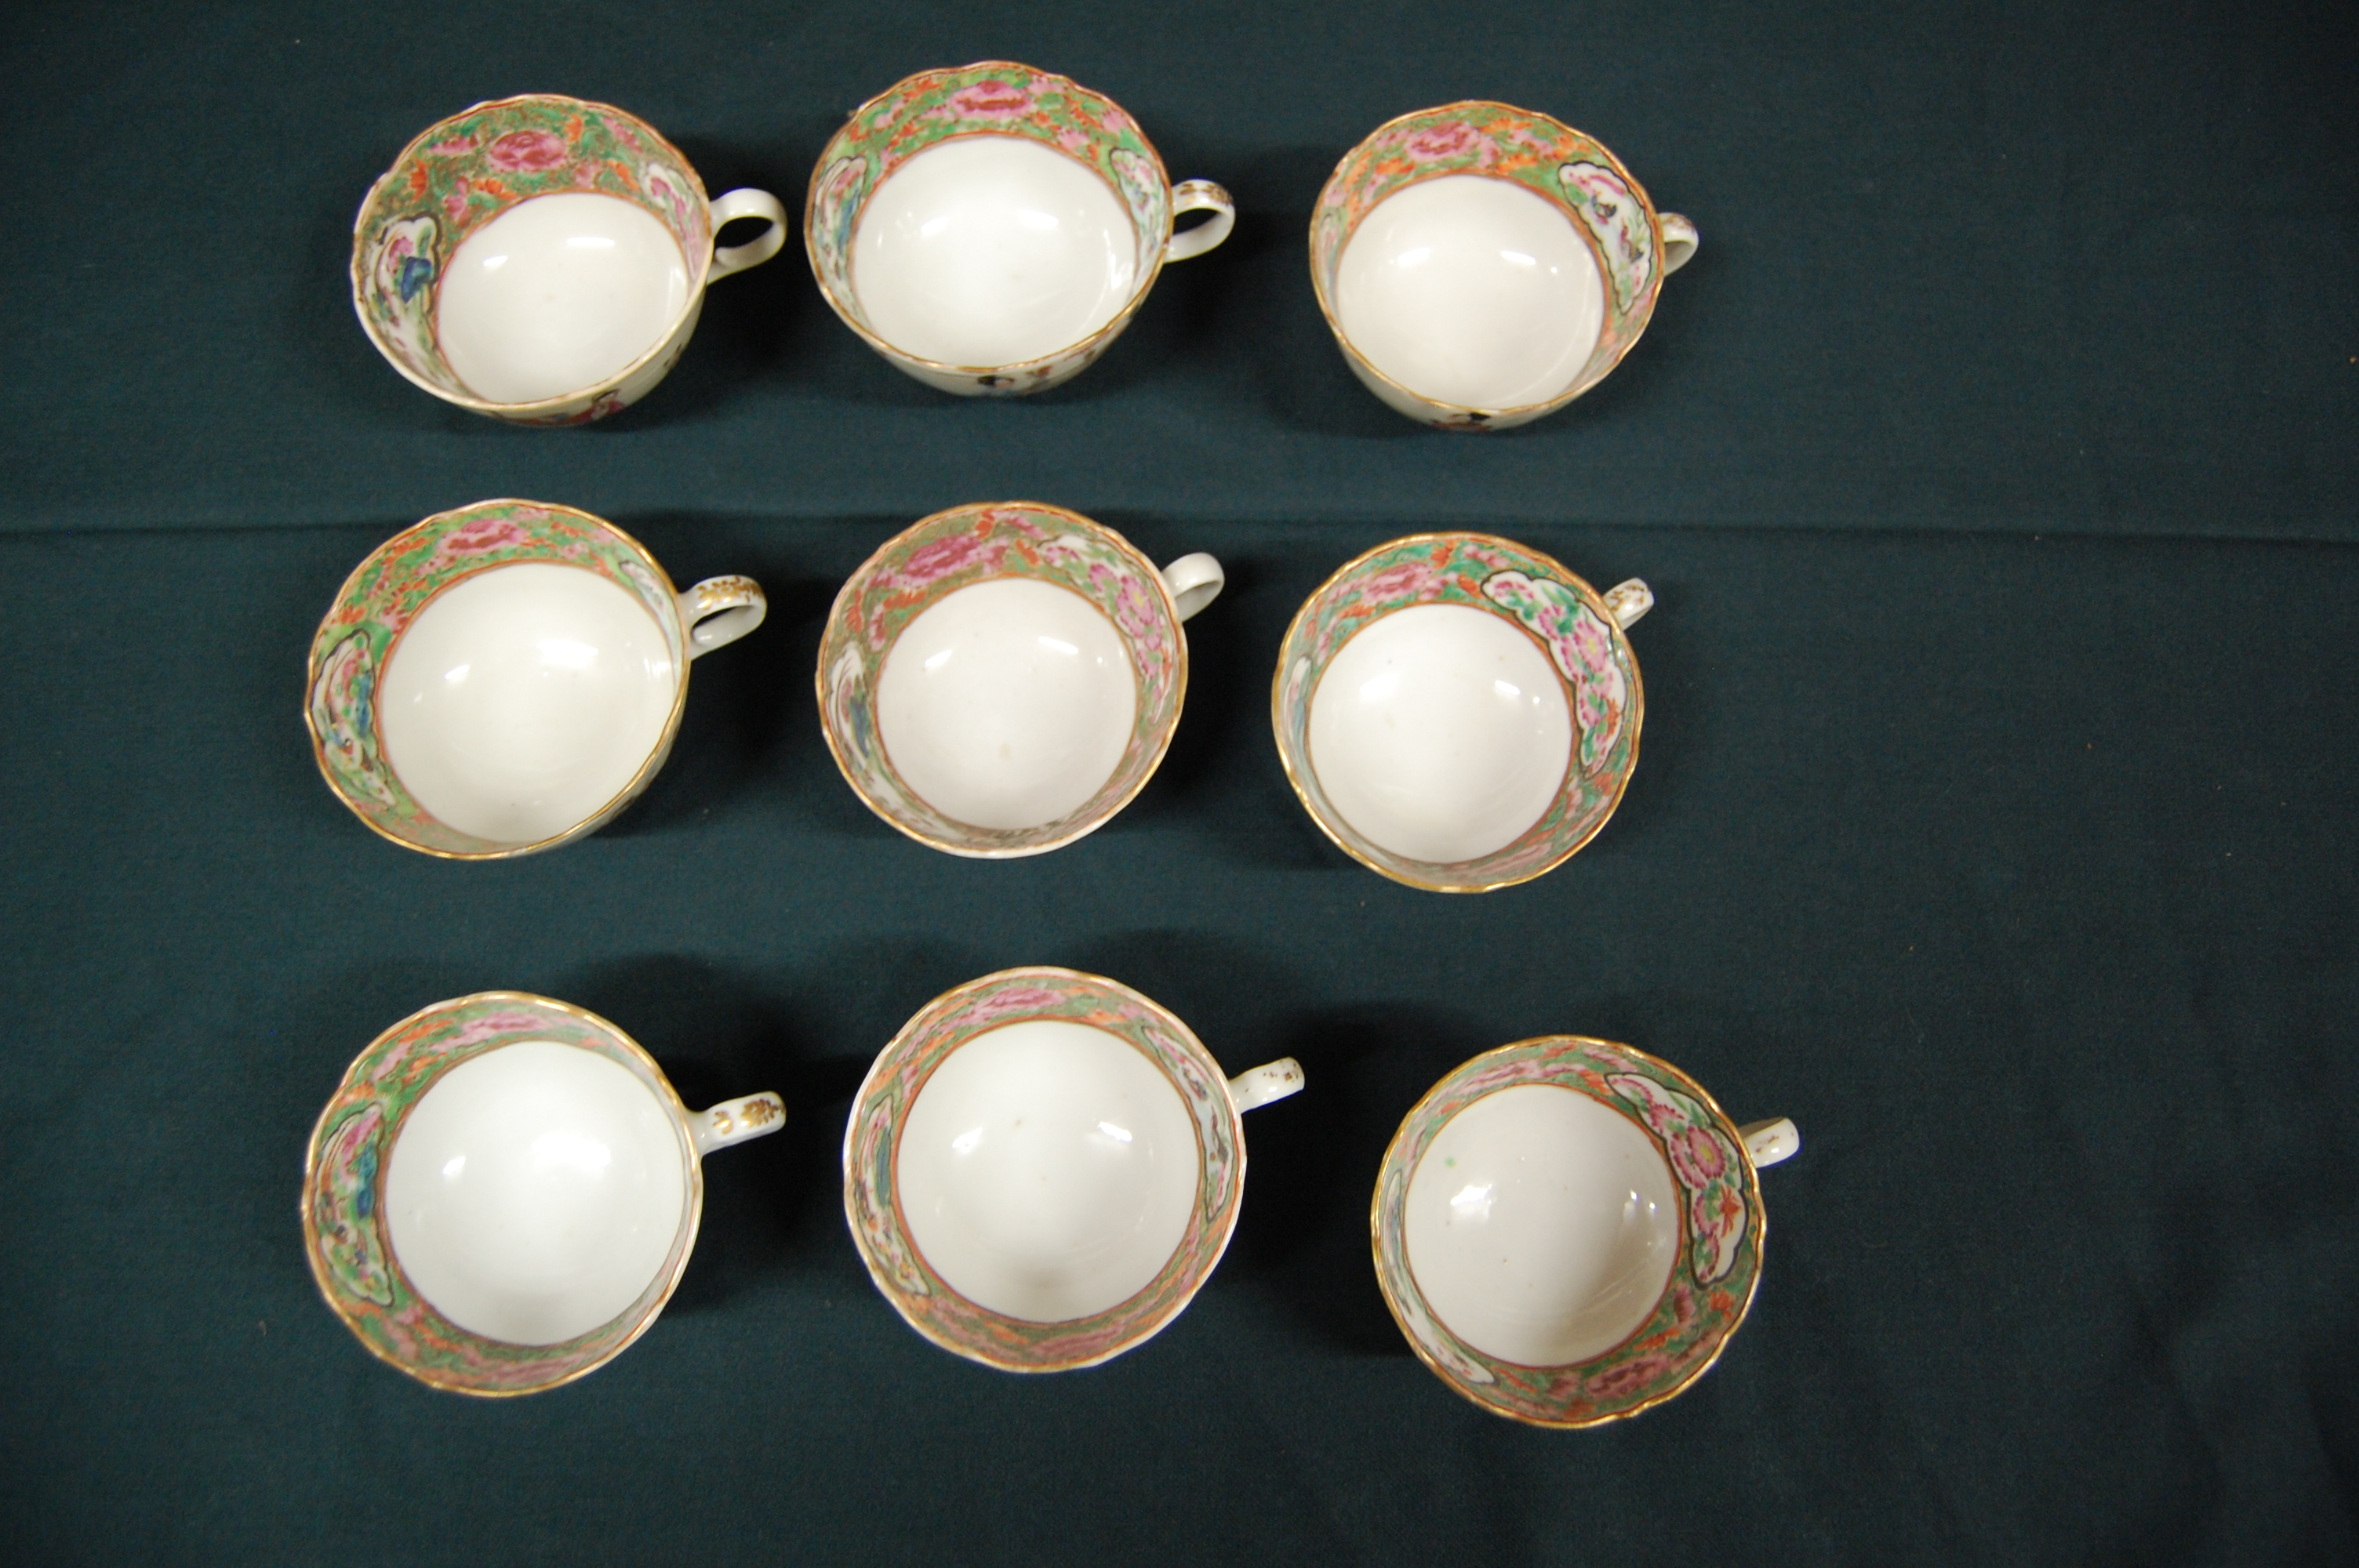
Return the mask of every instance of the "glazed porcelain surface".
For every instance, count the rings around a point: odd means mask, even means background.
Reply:
[[[1288,630],[1272,684],[1272,719],[1282,762],[1302,804],[1330,838],[1355,859],[1397,881],[1440,892],[1480,892],[1539,876],[1579,850],[1609,819],[1635,768],[1644,703],[1636,659],[1623,631],[1653,600],[1635,579],[1603,598],[1558,562],[1510,541],[1475,534],[1436,534],[1393,541],[1345,565],[1303,604]]]
[[[1060,820],[1094,797],[1119,765],[1136,728],[1136,684],[1118,630],[1093,604],[1063,588],[1032,579],[1010,578],[974,583],[941,598],[911,622],[889,652],[876,687],[877,717],[885,752],[904,784],[948,818],[988,829],[1025,829]]]
[[[380,721],[386,759],[421,808],[461,832],[505,842],[534,842],[560,836],[619,795],[666,737],[679,685],[671,640],[640,597],[596,573],[564,565],[526,561],[487,570],[462,581],[432,600],[396,644],[384,672]]]
[[[1341,161],[1321,194],[1310,228],[1310,268],[1321,306],[1353,373],[1391,407],[1428,424],[1452,428],[1506,428],[1553,412],[1601,381],[1637,341],[1652,315],[1662,277],[1686,262],[1697,244],[1693,225],[1678,214],[1658,214],[1635,179],[1601,143],[1547,116],[1490,102],[1465,102],[1408,114],[1380,126]]]
[[[356,1057],[316,1123],[304,1167],[303,1228],[313,1275],[328,1304],[372,1353],[423,1382],[478,1396],[527,1393],[571,1380],[613,1358],[654,1321],[688,1263],[701,1208],[701,1157],[713,1149],[777,1130],[785,1116],[778,1096],[759,1093],[690,1115],[650,1056],[610,1022],[565,1003],[524,993],[489,992],[433,1004],[388,1029]]]
[[[397,1136],[385,1181],[386,1220],[392,1252],[421,1296],[451,1323],[478,1335],[524,1345],[550,1346],[593,1330],[628,1310],[661,1271],[688,1217],[688,1173],[693,1156],[673,1115],[644,1080],[612,1059],[565,1043],[525,1040],[471,1059],[442,1076],[411,1109]]]
[[[1220,591],[1221,568],[1209,556],[1184,557],[1159,572],[1114,531],[1065,510],[1020,502],[961,507],[922,520],[881,547],[841,589],[823,634],[817,680],[823,729],[843,775],[871,809],[914,839],[953,853],[989,859],[1038,853],[1062,846],[1103,825],[1145,785],[1170,741],[1185,691],[1187,644],[1179,624]]]
[[[1672,1179],[1659,1147],[1630,1119],[1580,1093],[1553,1086],[1523,1086],[1489,1095],[1460,1110],[1432,1140],[1408,1183],[1402,1230],[1409,1268],[1436,1318],[1472,1346],[1500,1360],[1535,1366],[1562,1365],[1603,1355],[1634,1332],[1655,1309],[1678,1253],[1680,1225]]]
[[[1098,1364],[1146,1340],[1179,1314],[1219,1260],[1236,1220],[1244,1173],[1241,1111],[1300,1089],[1300,1066],[1283,1060],[1228,1080],[1184,1024],[1146,997],[1103,978],[1044,968],[1004,971],[961,986],[923,1008],[877,1057],[854,1100],[843,1152],[846,1218],[875,1285],[915,1330],[953,1353],[1011,1371],[1056,1371]]]
[[[879,337],[919,358],[954,365],[995,366],[1037,360],[1089,337],[1111,322],[1136,292],[1140,265],[1131,216],[1107,183],[1086,165],[1038,141],[986,133],[939,143],[900,167],[868,199],[855,234],[853,284],[862,310]]]
[[[1583,1426],[1634,1414],[1680,1392],[1710,1368],[1745,1314],[1757,1285],[1767,1224],[1747,1141],[1696,1083],[1670,1065],[1625,1045],[1575,1036],[1551,1036],[1498,1048],[1459,1066],[1406,1117],[1381,1164],[1370,1217],[1379,1285],[1413,1350],[1457,1392],[1496,1413],[1540,1425]]]
[[[558,95],[535,94],[481,103],[421,133],[372,188],[354,223],[351,276],[355,312],[378,350],[411,383],[461,406],[520,424],[569,425],[603,417],[639,399],[669,372],[692,332],[708,283],[772,257],[785,243],[786,211],[770,193],[741,189],[709,202],[698,177],[681,155],[644,122],[611,106]],[[767,227],[746,243],[715,249],[714,232],[735,218],[761,219]]]
[[[525,404],[557,397],[618,374],[666,338],[686,310],[691,295],[687,261],[671,232],[645,209],[625,200],[595,193],[561,193],[538,197],[513,207],[470,235],[454,253],[439,295],[435,331],[452,371],[473,395],[493,403]]]
[[[936,1067],[910,1108],[901,1130],[896,1173],[899,1203],[911,1239],[930,1268],[956,1292],[991,1311],[1035,1322],[1065,1322],[1108,1311],[1148,1286],[1175,1251],[1194,1212],[1200,1166],[1195,1123],[1175,1087],[1152,1061],[1120,1037],[1085,1025],[1048,1019],[1006,1024],[968,1043]]]
[[[806,205],[805,239],[815,277],[837,314],[889,362],[929,385],[959,395],[1023,395],[1060,384],[1093,363],[1127,325],[1165,263],[1198,255],[1222,243],[1234,222],[1234,202],[1217,185],[1195,179],[1172,187],[1154,149],[1119,105],[1064,78],[1011,62],[990,61],[910,76],[861,107],[821,151]],[[1175,233],[1174,215],[1201,210],[1212,215],[1199,226]]]
[[[1461,174],[1405,187],[1370,211],[1344,248],[1337,271],[1335,313],[1344,332],[1375,369],[1422,396],[1448,405],[1501,409],[1547,402],[1569,388],[1593,351],[1603,312],[1603,283],[1588,244],[1561,209],[1514,182]]]
[[[1561,679],[1538,644],[1516,624],[1465,605],[1414,605],[1374,621],[1343,646],[1325,670],[1310,700],[1310,760],[1332,806],[1354,830],[1390,853],[1421,862],[1455,863],[1478,860],[1513,843],[1545,813],[1564,784],[1573,726]]]
[[[662,765],[680,718],[690,661],[755,629],[766,610],[760,588],[743,577],[712,578],[678,593],[647,552],[613,524],[571,508],[500,499],[431,516],[378,547],[347,579],[312,641],[306,716],[323,777],[346,806],[380,834],[409,848],[456,859],[500,858],[552,848],[592,831],[634,799]]]

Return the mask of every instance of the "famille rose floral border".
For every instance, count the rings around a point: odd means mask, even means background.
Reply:
[[[1537,1425],[1587,1426],[1634,1415],[1677,1395],[1711,1368],[1746,1314],[1757,1287],[1767,1226],[1756,1173],[1737,1130],[1705,1090],[1674,1066],[1625,1044],[1575,1036],[1550,1036],[1506,1045],[1462,1064],[1411,1109],[1386,1152],[1371,1209],[1372,1241],[1379,1283],[1397,1322],[1422,1360],[1462,1396],[1495,1412]],[[1427,1149],[1450,1119],[1476,1100],[1508,1087],[1547,1084],[1586,1095],[1636,1122],[1660,1148],[1680,1195],[1681,1246],[1664,1292],[1648,1319],[1623,1343],[1597,1357],[1567,1366],[1533,1368],[1487,1356],[1459,1338],[1429,1308],[1410,1270],[1403,1232],[1408,1188]]]
[[[807,196],[804,226],[807,251],[822,292],[840,317],[875,348],[890,358],[945,374],[970,376],[986,392],[1020,393],[1053,384],[1089,363],[1124,330],[1158,275],[1172,232],[1171,189],[1162,160],[1137,125],[1117,104],[1062,76],[1007,61],[985,61],[908,76],[856,110],[821,152]],[[1039,359],[1011,366],[952,366],[912,355],[878,337],[865,319],[852,281],[853,250],[859,217],[867,199],[907,160],[953,137],[977,134],[1021,136],[1042,143],[1086,165],[1106,180],[1132,217],[1137,242],[1136,287],[1124,309],[1090,337]]]
[[[1181,1022],[1147,998],[1111,979],[1057,968],[1040,967],[1000,971],[950,990],[918,1012],[877,1057],[854,1099],[843,1148],[845,1217],[875,1285],[915,1330],[947,1350],[1001,1369],[1021,1372],[1062,1371],[1100,1364],[1152,1336],[1181,1312],[1223,1256],[1238,1217],[1245,1162],[1241,1122],[1218,1065]],[[1189,1108],[1198,1134],[1201,1180],[1193,1214],[1175,1251],[1149,1285],[1119,1305],[1087,1317],[1053,1324],[1000,1314],[965,1299],[934,1272],[908,1234],[897,1196],[897,1162],[901,1129],[927,1079],[951,1053],[991,1029],[1034,1019],[1069,1022],[1098,1028],[1135,1046],[1169,1077]]]
[[[602,1018],[562,1002],[524,992],[484,992],[434,1004],[393,1025],[356,1056],[317,1121],[306,1155],[301,1214],[306,1249],[316,1282],[328,1304],[373,1354],[421,1381],[450,1391],[493,1397],[532,1393],[582,1377],[621,1352],[654,1321],[687,1265],[701,1216],[702,1183],[682,1105],[658,1065],[636,1042]],[[398,1265],[384,1225],[384,1186],[395,1141],[407,1114],[445,1072],[484,1053],[524,1041],[551,1041],[590,1050],[629,1069],[670,1108],[689,1159],[684,1222],[661,1270],[632,1306],[603,1326],[558,1345],[527,1346],[492,1339],[451,1324],[419,1294]]]
[[[378,546],[348,578],[315,634],[310,655],[304,712],[318,764],[330,788],[365,823],[386,838],[429,854],[456,859],[502,858],[548,849],[592,830],[639,793],[665,758],[684,704],[689,667],[674,589],[662,569],[636,541],[604,520],[570,507],[511,499],[484,501],[429,517]],[[411,797],[385,757],[377,697],[382,674],[402,633],[439,593],[481,570],[526,561],[564,564],[592,571],[635,594],[665,631],[678,674],[674,703],[662,742],[625,791],[592,817],[557,838],[531,844],[504,843],[461,832],[432,816]]]
[[[1618,622],[1591,586],[1543,554],[1491,535],[1446,533],[1413,535],[1380,546],[1341,568],[1300,608],[1286,633],[1273,682],[1271,713],[1281,761],[1299,797],[1325,833],[1354,859],[1395,880],[1430,891],[1484,892],[1542,875],[1582,849],[1612,817],[1635,768],[1645,704],[1636,655]],[[1542,816],[1512,844],[1478,860],[1447,866],[1419,861],[1385,850],[1353,831],[1324,797],[1310,762],[1307,724],[1319,680],[1344,643],[1373,621],[1394,611],[1424,604],[1460,604],[1499,615],[1534,638],[1561,679],[1577,732],[1564,785]]]
[[[374,341],[411,380],[458,404],[531,423],[580,423],[612,413],[627,400],[614,391],[578,410],[568,411],[580,395],[545,400],[552,409],[545,420],[532,416],[537,405],[503,405],[476,397],[452,372],[436,337],[434,308],[452,254],[471,233],[523,200],[541,195],[577,192],[603,194],[631,201],[658,218],[677,239],[693,278],[701,280],[712,258],[712,237],[706,192],[685,157],[644,122],[613,106],[557,95],[534,94],[480,103],[422,132],[371,189],[356,217],[351,275],[356,311]],[[607,381],[620,385],[653,356],[679,346],[675,332]]]
[[[924,518],[885,544],[840,589],[822,639],[816,679],[824,732],[841,771],[865,805],[902,832],[933,848],[969,857],[1004,858],[1045,852],[1083,836],[1119,811],[1150,779],[1169,744],[1184,698],[1189,656],[1176,606],[1159,571],[1120,535],[1078,514],[1034,502],[962,505]],[[986,829],[945,817],[908,788],[892,767],[875,714],[875,686],[893,643],[914,618],[951,593],[984,580],[1016,577],[1049,582],[1077,593],[1111,620],[1125,642],[1137,687],[1132,740],[1109,781],[1087,802],[1057,822],[1022,829]]]
[[[1475,175],[1507,180],[1535,192],[1566,213],[1593,249],[1605,285],[1606,310],[1597,342],[1582,371],[1568,389],[1542,404],[1510,409],[1454,409],[1438,422],[1475,427],[1506,415],[1530,416],[1570,402],[1596,384],[1639,339],[1651,315],[1663,275],[1661,228],[1644,189],[1602,143],[1549,116],[1494,102],[1468,101],[1405,114],[1377,128],[1342,160],[1322,190],[1310,222],[1310,267],[1321,308],[1336,339],[1360,369],[1439,412],[1452,409],[1386,377],[1352,346],[1334,312],[1334,286],[1343,251],[1370,210],[1408,185],[1450,175]]]

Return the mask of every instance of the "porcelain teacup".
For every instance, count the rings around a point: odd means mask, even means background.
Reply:
[[[1016,63],[989,61],[909,76],[858,109],[820,155],[804,213],[806,245],[821,290],[841,318],[886,361],[928,385],[957,395],[1022,395],[1056,385],[1090,365],[1129,323],[1165,264],[1209,252],[1231,232],[1234,206],[1226,191],[1206,180],[1170,184],[1158,152],[1118,104],[1064,78]],[[1207,222],[1175,233],[1175,215],[1201,210]]]
[[[1200,552],[1158,569],[1114,531],[1060,507],[1013,502],[964,505],[926,517],[886,544],[842,587],[823,634],[816,676],[827,741],[845,778],[871,810],[919,842],[963,857],[1010,858],[1055,849],[1103,826],[1147,784],[1170,742],[1185,695],[1189,650],[1180,624],[1213,600],[1224,582],[1218,561]]]
[[[372,1353],[430,1386],[491,1397],[535,1392],[581,1377],[616,1356],[652,1324],[684,1272],[701,1216],[701,1159],[713,1149],[777,1130],[786,1112],[777,1094],[755,1094],[691,1114],[650,1055],[613,1024],[575,1006],[527,993],[486,992],[433,1004],[386,1030],[354,1060],[318,1120],[306,1155],[302,1215],[307,1253],[324,1299]]]
[[[1397,1321],[1418,1356],[1456,1391],[1491,1411],[1540,1426],[1582,1427],[1632,1415],[1679,1394],[1712,1366],[1746,1314],[1758,1283],[1767,1226],[1756,1171],[1798,1152],[1800,1139],[1790,1119],[1735,1127],[1705,1091],[1678,1068],[1624,1044],[1574,1036],[1550,1036],[1504,1046],[1461,1065],[1410,1110],[1385,1154],[1371,1207],[1372,1238],[1379,1283]]]
[[[1483,892],[1538,877],[1580,850],[1613,815],[1635,767],[1644,705],[1639,670],[1624,632],[1654,604],[1647,584],[1633,579],[1601,595],[1549,557],[1507,540],[1477,533],[1417,535],[1383,545],[1343,567],[1302,605],[1286,633],[1272,686],[1272,718],[1282,762],[1299,799],[1321,829],[1353,858],[1398,881],[1438,892]]]
[[[1380,126],[1342,160],[1321,193],[1310,223],[1310,265],[1321,308],[1355,375],[1391,407],[1426,424],[1452,428],[1509,428],[1553,412],[1598,384],[1638,339],[1652,315],[1662,278],[1693,255],[1698,234],[1687,218],[1656,211],[1642,187],[1600,142],[1546,115],[1492,102],[1463,102],[1407,114]]]
[[[761,589],[745,577],[710,578],[680,594],[650,554],[614,524],[568,506],[495,499],[430,516],[378,546],[348,578],[312,640],[305,715],[322,776],[342,802],[382,837],[429,854],[460,860],[502,859],[557,847],[594,831],[641,793],[665,762],[683,712],[690,661],[754,630],[766,611]]]
[[[784,245],[786,210],[769,192],[739,189],[709,202],[693,167],[648,124],[614,107],[559,95],[535,94],[480,103],[420,133],[370,189],[355,222],[351,275],[355,309],[372,341],[403,376],[449,403],[516,423],[549,426],[593,421],[636,402],[661,380],[687,345],[708,283],[769,259]],[[761,218],[769,225],[751,242],[714,249],[715,232],[738,218]]]
[[[1094,1366],[1145,1342],[1179,1314],[1218,1263],[1236,1223],[1246,1165],[1240,1113],[1300,1090],[1304,1075],[1290,1057],[1228,1079],[1183,1022],[1145,996],[1104,978],[1049,967],[1006,970],[961,986],[923,1008],[876,1058],[853,1103],[843,1151],[846,1220],[875,1284],[915,1330],[952,1353],[1008,1371],[1049,1372]]]

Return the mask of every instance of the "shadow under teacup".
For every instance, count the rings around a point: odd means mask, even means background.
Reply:
[[[635,403],[664,377],[687,345],[708,283],[771,258],[785,243],[786,210],[769,192],[739,189],[708,203],[701,181],[683,156],[643,121],[611,106],[558,95],[535,94],[481,103],[421,133],[370,189],[355,221],[351,274],[355,308],[373,342],[403,376],[449,403],[514,422],[551,427],[592,421]],[[716,230],[737,218],[762,218],[769,226],[750,243],[714,249]]]
[[[964,505],[926,517],[883,546],[840,589],[822,638],[816,682],[824,732],[842,774],[870,809],[909,837],[941,851],[983,859],[1041,854],[1079,838],[1106,822],[1147,784],[1169,746],[1185,697],[1188,650],[1180,624],[1217,597],[1224,580],[1217,560],[1200,552],[1158,570],[1117,533],[1073,512],[1031,502]]]
[[[1240,1112],[1299,1091],[1303,1073],[1290,1057],[1225,1080],[1215,1062],[1178,1017],[1114,980],[1058,968],[1003,970],[955,989],[923,1008],[877,1057],[854,1100],[843,1150],[846,1220],[875,1284],[913,1328],[948,1351],[1007,1371],[1051,1372],[1094,1366],[1143,1343],[1180,1314],[1219,1261],[1236,1223],[1246,1162]]]
[[[1735,1128],[1706,1092],[1679,1069],[1624,1044],[1574,1036],[1550,1036],[1504,1046],[1461,1065],[1410,1110],[1385,1154],[1371,1206],[1372,1238],[1379,1282],[1396,1320],[1419,1357],[1456,1391],[1491,1411],[1540,1426],[1583,1427],[1635,1414],[1679,1394],[1712,1365],[1747,1312],[1758,1282],[1767,1225],[1755,1171],[1796,1152],[1800,1140],[1789,1119]]]
[[[700,1227],[702,1156],[716,1148],[777,1130],[786,1116],[779,1096],[763,1092],[691,1114],[649,1054],[609,1022],[567,1003],[519,992],[486,992],[433,1004],[388,1029],[354,1059],[317,1123],[306,1156],[301,1219],[313,1275],[328,1303],[373,1354],[433,1387],[487,1397],[534,1392],[579,1378],[616,1356],[653,1323],[682,1275]]]
[[[1580,850],[1613,815],[1636,765],[1644,704],[1638,667],[1624,632],[1654,604],[1647,584],[1632,579],[1602,596],[1552,558],[1501,537],[1447,532],[1393,540],[1346,564],[1304,602],[1287,632],[1272,684],[1272,718],[1281,761],[1299,799],[1321,829],[1353,858],[1397,881],[1437,892],[1484,892],[1541,876]]]
[[[495,499],[433,515],[384,543],[350,574],[310,646],[305,715],[322,776],[342,801],[382,837],[425,853],[460,860],[498,859],[551,849],[594,831],[641,793],[665,762],[684,708],[690,661],[758,627],[766,611],[762,589],[745,577],[713,577],[679,593],[654,557],[617,526],[572,507]]]
[[[1322,191],[1310,223],[1310,265],[1321,308],[1354,373],[1385,403],[1410,417],[1444,428],[1506,428],[1561,408],[1603,378],[1643,333],[1664,276],[1689,260],[1698,243],[1694,224],[1676,213],[1657,213],[1640,185],[1600,142],[1546,115],[1479,100],[1416,112],[1383,124],[1342,160]]]
[[[1185,260],[1219,245],[1234,222],[1229,193],[1208,180],[1171,187],[1158,153],[1118,104],[1064,78],[1010,62],[989,61],[909,76],[860,108],[821,153],[806,202],[805,241],[821,289],[841,318],[886,361],[928,385],[957,395],[1022,395],[1053,386],[1087,368],[1125,329],[1167,261]],[[1212,216],[1199,226],[1175,233],[1174,216],[1200,210]]]

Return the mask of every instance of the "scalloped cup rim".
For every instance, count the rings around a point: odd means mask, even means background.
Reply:
[[[353,252],[347,268],[354,310],[374,348],[408,381],[453,406],[521,424],[556,420],[597,405],[671,350],[683,326],[699,317],[717,239],[707,234],[701,257],[684,257],[692,282],[686,303],[654,342],[627,365],[579,389],[528,402],[503,403],[443,387],[419,375],[385,340],[366,301],[361,231],[386,181],[431,137],[452,124],[485,111],[522,103],[552,103],[578,105],[628,120],[672,157],[695,185],[696,194],[709,207],[711,199],[694,165],[645,119],[607,103],[560,93],[527,92],[484,100],[433,123],[417,134],[370,186],[355,213],[352,230]]]
[[[1167,200],[1162,232],[1148,266],[1142,269],[1133,292],[1109,321],[1071,342],[1019,362],[985,365],[966,365],[934,360],[897,346],[871,330],[836,293],[819,258],[817,231],[811,221],[823,176],[831,164],[830,156],[842,127],[821,148],[807,189],[801,225],[807,257],[821,293],[841,320],[875,351],[893,361],[945,376],[974,379],[1003,378],[1017,383],[1084,351],[1102,347],[1124,330],[1143,304],[1168,261],[1167,252],[1177,221]],[[919,78],[949,72],[1003,68],[1052,80],[1120,107],[1113,99],[1066,76],[1016,61],[994,58],[910,72],[859,104],[844,120],[847,125]],[[1168,168],[1142,126],[1124,111],[1149,156],[1167,193],[1173,189]],[[1014,134],[979,129],[960,135],[1009,135]],[[863,209],[875,192],[872,187],[860,194]]]

